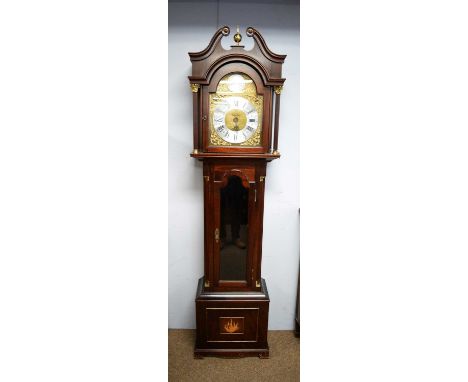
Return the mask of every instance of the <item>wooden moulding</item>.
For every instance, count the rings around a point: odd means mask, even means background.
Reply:
[[[227,159],[264,159],[270,161],[275,159],[280,158],[280,154],[266,153],[251,154],[239,153],[214,153],[201,152],[197,153],[191,153],[190,156],[196,158],[200,160],[212,158]]]

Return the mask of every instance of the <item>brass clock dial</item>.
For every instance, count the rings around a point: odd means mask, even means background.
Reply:
[[[261,145],[261,125],[263,105],[263,97],[257,94],[255,85],[250,77],[242,73],[231,73],[222,78],[218,85],[216,93],[210,95],[210,144],[219,146],[232,145],[255,146]]]
[[[255,132],[258,128],[258,113],[256,109],[246,98],[234,96],[232,97],[226,97],[223,102],[217,105],[213,113],[213,122],[214,130],[219,137],[228,143],[239,144],[246,142]]]

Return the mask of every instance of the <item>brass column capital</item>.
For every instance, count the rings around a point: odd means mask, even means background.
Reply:
[[[201,84],[191,83],[190,86],[193,93],[197,93],[199,89],[200,85]]]

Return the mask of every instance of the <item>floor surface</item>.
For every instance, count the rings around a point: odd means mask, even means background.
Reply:
[[[169,382],[247,382],[260,382],[265,381],[274,382],[278,381],[285,382],[292,382],[299,381],[299,358],[300,352],[299,339],[294,336],[293,331],[269,331],[268,336],[270,359],[260,359],[256,357],[249,357],[233,359],[226,359],[214,357],[206,357],[202,359],[194,359],[193,354],[195,339],[195,330],[170,329],[168,337],[169,347]]]

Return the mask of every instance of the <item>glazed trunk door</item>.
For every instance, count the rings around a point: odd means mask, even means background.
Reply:
[[[253,281],[255,273],[253,267],[254,251],[256,247],[254,223],[257,212],[256,204],[257,194],[255,181],[246,184],[238,176],[230,176],[227,181],[214,182],[214,236],[213,246],[214,262],[214,290],[225,291],[232,291],[251,290],[255,289]]]

